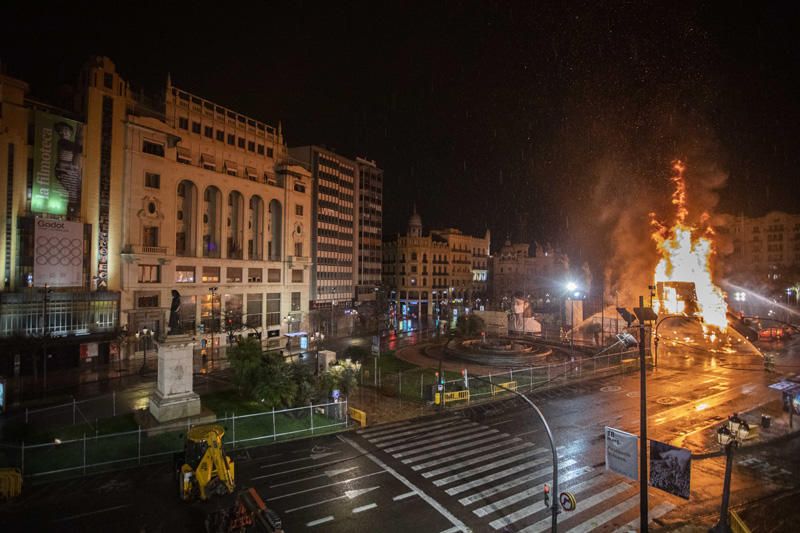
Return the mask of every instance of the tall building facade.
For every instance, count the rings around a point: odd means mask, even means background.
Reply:
[[[497,305],[507,308],[511,305],[511,299],[516,295],[521,295],[528,300],[533,308],[540,310],[546,310],[563,291],[562,286],[568,272],[568,262],[567,257],[548,246],[535,245],[534,255],[530,256],[530,245],[517,243],[513,244],[508,239],[490,261],[489,283],[491,299]]]
[[[356,158],[358,172],[356,213],[358,213],[357,235],[356,276],[356,293],[355,298],[357,302],[374,301],[381,286],[381,272],[383,196],[383,171],[377,167],[376,162],[361,158]]]

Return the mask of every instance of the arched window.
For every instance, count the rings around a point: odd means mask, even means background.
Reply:
[[[209,186],[204,190],[203,215],[202,225],[203,231],[203,257],[220,258],[221,229],[222,203],[222,198],[220,190],[213,186]]]
[[[263,236],[264,214],[264,203],[260,196],[253,196],[250,200],[249,205],[248,228],[248,259],[263,260]]]
[[[242,259],[243,255],[243,243],[244,239],[243,226],[243,197],[241,193],[234,191],[229,194],[228,203],[228,214],[226,223],[227,231],[226,235],[227,239],[227,257],[233,259]]]
[[[278,200],[272,199],[269,204],[269,223],[268,260],[273,261],[280,261],[282,256],[281,246],[283,233],[282,226],[282,208],[281,204]]]
[[[176,256],[192,256],[196,255],[195,245],[196,243],[195,231],[197,202],[197,188],[191,181],[183,180],[178,185],[177,190],[176,213]]]

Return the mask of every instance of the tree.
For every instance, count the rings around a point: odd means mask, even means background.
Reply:
[[[365,348],[358,346],[349,346],[344,352],[345,357],[353,361],[362,362],[370,355],[370,351]]]
[[[261,346],[259,342],[254,339],[246,339],[227,349],[227,355],[233,375],[233,381],[242,395],[255,398],[255,393],[261,379],[264,362],[262,358]]]
[[[322,374],[319,385],[320,391],[326,398],[329,397],[334,389],[338,389],[344,396],[348,396],[357,386],[357,377],[361,367],[360,362],[354,362],[349,359],[342,361],[337,361],[329,366],[328,371]]]
[[[297,398],[301,380],[297,376],[301,375],[301,371],[294,370],[291,365],[287,364],[280,355],[273,353],[262,353],[260,340],[248,338],[240,341],[228,350],[228,356],[233,374],[233,380],[239,391],[244,396],[261,401],[268,406],[274,407],[293,406]]]

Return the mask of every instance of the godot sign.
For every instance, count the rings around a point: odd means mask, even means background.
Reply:
[[[34,270],[34,284],[39,288],[46,284],[51,287],[73,287],[82,285],[83,262],[84,258],[83,247],[83,223],[41,218],[37,218],[35,223]]]
[[[606,426],[605,431],[605,460],[607,469],[630,478],[634,480],[638,480],[638,457],[637,448],[638,436]]]

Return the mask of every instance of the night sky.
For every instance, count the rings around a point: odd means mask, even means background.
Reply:
[[[703,210],[760,216],[773,208],[798,213],[800,153],[799,8],[780,4],[743,3],[617,2],[551,2],[535,8],[532,2],[425,2],[386,3],[294,2],[289,6],[228,10],[226,3],[202,5],[133,2],[119,15],[112,15],[109,3],[95,10],[67,2],[56,8],[33,2],[11,2],[24,7],[5,7],[0,56],[8,73],[31,83],[33,96],[53,102],[76,80],[79,67],[91,54],[109,55],[125,78],[148,94],[162,88],[168,71],[177,86],[272,124],[281,121],[290,146],[317,143],[347,155],[374,158],[385,171],[384,234],[403,232],[414,201],[426,228],[452,226],[480,235],[490,227],[496,249],[509,234],[515,241],[548,241],[570,253],[574,267],[587,260],[599,272],[621,240],[620,226],[646,230],[648,210],[668,216],[670,162],[677,157],[686,160],[690,205],[696,215]]]

